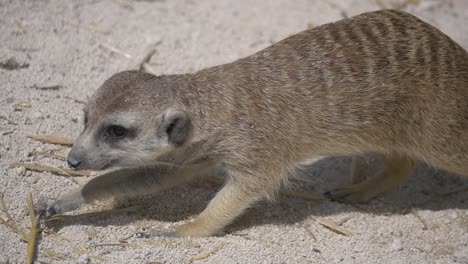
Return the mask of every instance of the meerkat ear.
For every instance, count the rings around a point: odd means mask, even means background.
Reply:
[[[192,131],[192,123],[191,119],[189,115],[186,111],[178,109],[174,109],[170,108],[165,112],[159,120],[158,128],[158,132],[162,137],[166,136],[169,143],[173,145],[178,146],[182,145],[190,138]]]

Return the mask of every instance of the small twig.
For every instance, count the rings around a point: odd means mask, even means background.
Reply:
[[[188,263],[192,263],[197,260],[201,260],[207,258],[220,250],[224,247],[224,243],[222,242],[221,242],[213,248],[213,249],[201,252],[195,256],[190,259]]]
[[[100,43],[99,45],[104,48],[107,49],[112,52],[123,56],[128,59],[131,59],[133,56],[117,48],[104,43]]]
[[[12,57],[10,58],[0,62],[0,68],[3,69],[11,71],[13,70],[17,70],[30,67],[28,63],[22,63],[22,64],[17,61],[15,57]]]
[[[149,61],[150,61],[152,57],[157,51],[157,46],[161,44],[162,42],[163,41],[159,41],[155,43],[146,48],[144,52],[143,52],[141,56],[135,58],[129,65],[129,69],[132,70],[138,70],[153,73],[153,70],[147,65]]]
[[[32,106],[33,105],[29,102],[18,102],[16,103],[15,103],[14,107],[15,111],[19,111],[22,110],[26,108],[31,108]]]
[[[323,226],[337,233],[347,236],[351,236],[353,232],[351,232],[345,228],[340,226],[332,221],[317,217],[313,217],[313,219]],[[280,202],[282,203],[293,209],[301,214],[305,216],[309,215],[306,211],[284,200]]]
[[[31,225],[28,242],[27,253],[27,263],[33,263],[35,253],[36,245],[36,241],[38,233],[39,233],[38,224],[39,223],[36,218],[33,207],[32,195],[30,192],[27,197],[27,201]]]
[[[82,100],[70,97],[71,96],[65,96],[65,98],[72,100],[77,103],[84,104],[86,104],[86,102]]]
[[[90,247],[94,247],[92,248],[101,247],[107,247],[116,246],[123,247],[128,246],[128,244],[122,243],[104,243],[102,244],[96,244],[88,246]]]
[[[86,253],[88,249],[86,245],[83,243],[81,243],[75,247],[74,250],[76,252],[81,255],[82,254]]]
[[[18,162],[16,163],[10,164],[10,168],[24,167],[26,169],[31,171],[42,172],[48,172],[59,175],[66,176],[73,176],[80,177],[87,176],[91,176],[94,174],[90,171],[77,171],[69,169],[63,168],[59,168],[47,165],[39,165],[26,163]]]
[[[18,234],[21,235],[22,240],[27,241],[28,239],[27,234],[23,231],[20,228],[18,223],[12,216],[9,211],[3,198],[3,194],[1,192],[0,194],[0,203],[2,207],[1,210],[6,215],[7,219],[8,220],[4,220],[4,219],[0,217],[0,222],[14,231]]]
[[[31,88],[41,90],[58,90],[64,87],[61,85],[56,85],[42,86],[34,85],[32,86],[31,87]]]
[[[77,23],[69,21],[64,21],[64,23],[77,28],[81,29],[85,29],[89,30],[93,32],[104,34],[109,34],[110,32],[93,26],[85,25],[81,25]]]
[[[15,23],[20,30],[25,34],[27,33],[27,31],[23,24],[22,23],[19,19],[15,19]]]
[[[28,137],[34,140],[44,143],[61,145],[70,147],[73,146],[74,142],[72,139],[67,136],[58,134],[47,135],[31,134],[32,135],[28,135]]]
[[[62,260],[66,259],[66,257],[65,255],[54,251],[48,248],[41,247],[44,252],[48,257],[57,259]]]
[[[3,135],[7,135],[12,133],[16,130],[14,129],[4,128],[0,128],[0,134]]]
[[[345,223],[349,221],[351,218],[351,216],[346,216],[348,217],[345,217],[336,223],[339,225],[340,226],[341,226]]]
[[[352,234],[350,231],[345,228],[340,226],[333,222],[329,220],[322,218],[315,217],[314,219],[320,224],[325,227],[337,233],[347,236],[352,236]]]
[[[317,241],[317,238],[313,232],[310,225],[308,225],[304,227],[308,232],[312,238],[316,241]]]

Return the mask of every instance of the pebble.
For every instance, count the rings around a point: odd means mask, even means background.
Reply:
[[[422,244],[421,246],[420,244],[418,248],[423,251],[427,253],[430,253],[432,250],[432,246],[428,244]]]
[[[397,239],[395,239],[390,245],[388,249],[391,252],[402,251],[403,249],[402,243],[401,240]]]
[[[35,113],[34,111],[31,115],[33,119],[44,119],[44,118],[41,113],[41,112],[36,111]]]
[[[84,254],[82,255],[78,258],[77,264],[78,263],[88,263],[90,262],[90,258],[89,258],[88,254]]]
[[[19,168],[15,168],[15,171],[18,176],[25,176],[26,173],[26,169],[23,167],[17,167]]]

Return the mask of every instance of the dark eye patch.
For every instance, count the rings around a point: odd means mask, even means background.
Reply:
[[[115,125],[111,125],[113,126],[109,126],[107,130],[107,133],[113,137],[117,138],[121,138],[125,136],[126,136],[127,132],[128,132],[127,129],[121,126]]]
[[[101,128],[101,132],[102,138],[106,141],[110,143],[125,139],[131,139],[135,137],[137,132],[136,129],[132,128],[127,128],[120,125],[113,124],[111,125],[105,126]]]

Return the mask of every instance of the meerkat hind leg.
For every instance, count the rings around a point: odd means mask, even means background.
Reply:
[[[407,157],[396,155],[382,156],[384,163],[384,169],[381,173],[362,182],[353,184],[347,187],[336,189],[325,194],[335,200],[350,203],[364,203],[392,189],[400,184],[408,178],[415,164],[413,160]],[[356,170],[356,167],[352,168]]]

